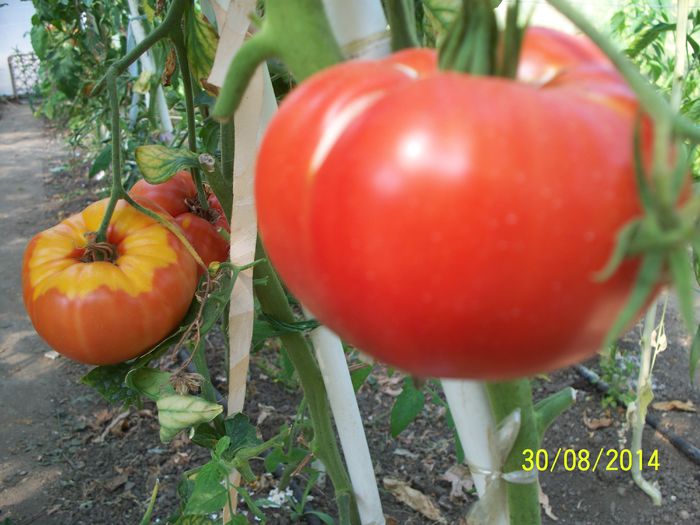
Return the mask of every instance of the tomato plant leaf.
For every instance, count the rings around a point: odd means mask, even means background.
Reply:
[[[276,470],[278,466],[285,462],[286,456],[282,449],[278,448],[274,448],[264,459],[264,464],[266,471],[272,473]]]
[[[675,30],[676,24],[674,23],[658,23],[640,34],[638,38],[626,51],[626,53],[630,58],[634,58],[666,32]]]
[[[156,401],[165,395],[173,395],[176,393],[169,381],[171,376],[169,372],[147,367],[141,367],[132,370],[127,374],[125,379],[126,385],[154,401]]]
[[[413,380],[409,377],[405,377],[403,384],[403,389],[400,395],[397,397],[391,412],[390,426],[392,438],[398,436],[421,412],[425,403],[425,398],[423,393],[415,388]]]
[[[184,148],[171,148],[161,145],[155,145],[153,144],[140,146],[135,149],[135,158],[140,171],[146,181],[152,184],[159,184],[167,181],[179,171],[189,168],[195,168],[199,167],[198,155]]]
[[[124,406],[133,405],[137,405],[140,401],[139,392],[125,384],[125,379],[132,367],[129,363],[121,363],[116,365],[97,366],[81,378],[80,382],[95,389],[104,399],[110,403],[117,403],[121,402]]]
[[[208,514],[220,511],[227,504],[228,494],[226,489],[222,482],[225,474],[217,463],[219,462],[211,461],[201,467],[196,475],[193,491],[188,500],[185,509],[184,514]]]
[[[220,133],[221,128],[219,122],[209,118],[200,129],[198,135],[201,140],[203,149],[206,152],[212,155],[216,154],[219,149]]]
[[[187,50],[187,57],[190,67],[193,79],[198,86],[202,86],[206,88],[208,86],[207,79],[213,65],[218,43],[218,36],[215,29],[203,15],[191,8],[186,11],[184,27],[185,35],[185,42]]]
[[[212,420],[224,410],[221,405],[207,401],[201,398],[189,395],[171,395],[169,396],[164,396],[157,400],[158,418],[160,425],[160,438],[162,442],[166,443],[172,440],[177,433],[186,428],[210,421]]]
[[[196,426],[190,437],[191,441],[205,448],[213,450],[216,446],[222,436],[218,431],[209,424],[201,424]]]
[[[368,364],[360,368],[355,369],[350,373],[352,385],[355,392],[357,392],[364,383],[371,373],[374,367]]]
[[[259,446],[262,442],[257,436],[257,432],[255,426],[251,424],[248,418],[243,413],[238,413],[224,421],[224,426],[226,431],[226,435],[230,438],[230,448],[229,452],[234,454],[244,448]]]
[[[46,59],[48,55],[49,41],[48,33],[44,25],[40,24],[41,25],[34,25],[31,30],[30,35],[31,43],[35,53],[40,60]]]
[[[323,512],[319,511],[311,510],[313,511],[309,511],[305,512],[305,514],[312,515],[316,517],[324,523],[324,524],[329,525],[334,525],[335,522],[333,518],[329,515]]]
[[[238,274],[238,270],[234,265],[222,264],[217,277],[219,281],[218,287],[209,294],[206,299],[202,311],[202,317],[200,333],[205,334],[211,329],[221,316],[230,301],[232,291]]]
[[[174,525],[217,525],[221,522],[218,520],[213,520],[207,516],[201,515],[183,515],[178,518],[174,523]]]
[[[111,144],[107,144],[100,152],[95,158],[91,167],[88,174],[88,178],[92,178],[99,173],[109,168],[111,162],[112,148]]]

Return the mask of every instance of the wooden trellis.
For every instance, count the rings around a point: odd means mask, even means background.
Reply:
[[[39,58],[33,53],[19,53],[8,56],[8,62],[14,98],[33,94],[38,83],[38,78]]]

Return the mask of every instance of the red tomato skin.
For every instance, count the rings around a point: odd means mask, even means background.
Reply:
[[[104,262],[85,263],[80,261],[84,244],[83,234],[93,230],[106,205],[106,199],[89,206],[82,212],[35,236],[25,249],[22,277],[25,308],[38,334],[56,351],[75,361],[95,365],[115,364],[139,356],[159,342],[176,328],[189,308],[197,283],[196,263],[179,240],[165,228],[121,201],[118,205],[107,233],[107,240],[117,247],[119,257],[115,264]],[[35,289],[47,281],[52,279],[55,284],[40,292]],[[37,279],[37,272],[44,275]]]
[[[431,50],[410,50],[385,61],[347,63],[312,77],[289,96],[268,128],[258,157],[256,189],[259,228],[269,257],[292,292],[323,322],[351,343],[379,359],[418,376],[503,380],[555,369],[594,355],[632,290],[639,262],[627,261],[607,282],[595,282],[594,276],[609,260],[619,228],[641,213],[633,171],[632,140],[636,103],[617,73],[582,41],[545,30],[526,40],[521,65],[532,59],[541,68],[547,35],[559,45],[546,79],[536,85],[422,69],[407,75],[396,62],[430,64]],[[528,42],[537,42],[537,48],[530,52]]]
[[[218,232],[217,227],[230,233],[230,228],[223,209],[215,195],[211,194],[208,197],[209,207],[215,211],[215,219],[211,222],[193,213],[186,201],[197,199],[197,190],[188,171],[180,171],[164,183],[155,185],[142,180],[138,181],[132,188],[129,193],[132,197],[144,197],[151,200],[173,216],[182,229],[184,234],[207,266],[212,262],[221,262],[229,259],[229,242]]]

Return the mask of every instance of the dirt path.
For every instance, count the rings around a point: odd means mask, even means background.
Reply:
[[[49,349],[35,332],[24,311],[21,286],[21,265],[24,248],[31,236],[45,225],[47,206],[43,181],[49,172],[49,162],[60,148],[44,134],[41,122],[35,119],[28,105],[2,104],[0,108],[0,240],[0,387],[0,500],[0,521],[11,516],[14,523],[28,523],[44,513],[47,486],[57,483],[62,473],[60,464],[37,465],[41,442],[50,447],[52,429],[56,423],[56,399],[76,388],[67,376],[64,362],[43,356]],[[45,517],[38,523],[53,523]]]

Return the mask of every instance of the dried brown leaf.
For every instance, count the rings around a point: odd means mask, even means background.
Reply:
[[[258,404],[260,411],[256,421],[256,426],[258,426],[270,416],[274,411],[274,407],[262,404]]]
[[[664,411],[676,411],[693,412],[697,412],[697,409],[695,405],[691,400],[686,401],[674,400],[669,401],[656,402],[651,405],[655,410]]]
[[[163,86],[171,86],[171,79],[174,72],[177,64],[177,60],[176,53],[174,47],[171,47],[167,56],[166,61],[161,80]]]
[[[538,496],[539,502],[546,515],[553,521],[558,521],[558,517],[553,514],[552,508],[550,504],[548,496],[544,493],[541,487],[539,487],[539,494]]]
[[[609,427],[612,425],[613,421],[609,414],[599,418],[589,418],[586,411],[583,415],[583,421],[585,426],[590,430],[596,430]]]
[[[397,479],[387,477],[383,479],[384,488],[386,489],[400,501],[432,521],[440,523],[447,523],[435,504],[430,497],[419,491],[410,487],[408,483],[402,481]]]
[[[127,474],[121,474],[112,478],[104,483],[105,489],[110,492],[113,492],[128,481],[128,477]]]
[[[468,468],[465,465],[457,464],[450,467],[440,478],[451,483],[450,499],[465,498],[468,492],[474,488],[474,483]]]

